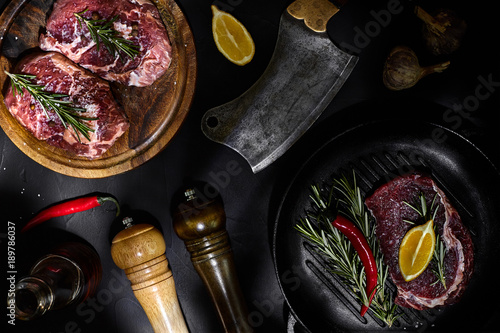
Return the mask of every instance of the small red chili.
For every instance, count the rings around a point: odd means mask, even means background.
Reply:
[[[100,206],[106,201],[110,201],[114,202],[117,208],[116,216],[118,216],[120,212],[119,203],[113,197],[95,196],[91,196],[89,197],[82,197],[63,202],[49,207],[41,211],[36,215],[22,228],[21,232],[25,232],[34,227],[52,218],[71,214],[88,210],[95,207]]]
[[[341,215],[337,215],[332,224],[336,228],[346,236],[353,245],[354,248],[358,254],[364,267],[366,276],[366,285],[365,289],[369,299],[368,304],[363,304],[360,312],[360,316],[364,316],[368,309],[376,292],[377,280],[378,276],[376,263],[370,247],[362,232],[350,221]]]

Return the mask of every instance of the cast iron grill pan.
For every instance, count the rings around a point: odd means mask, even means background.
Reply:
[[[291,313],[302,326],[312,332],[357,332],[398,331],[405,332],[474,330],[489,318],[499,294],[495,287],[495,275],[498,276],[499,231],[498,194],[500,182],[498,172],[487,158],[472,143],[455,133],[432,123],[391,120],[360,125],[330,140],[310,157],[295,176],[284,194],[276,220],[273,248],[278,279]],[[353,169],[356,174],[358,184],[365,198],[378,187],[396,176],[414,171],[422,171],[430,175],[447,195],[471,233],[475,249],[474,274],[462,300],[457,304],[443,308],[421,311],[399,307],[397,321],[389,328],[369,311],[364,317],[359,316],[360,304],[338,277],[329,272],[327,262],[293,227],[311,206],[309,197],[311,184],[330,185],[332,178],[342,175],[352,178]],[[390,281],[386,287],[393,292],[397,290]]]

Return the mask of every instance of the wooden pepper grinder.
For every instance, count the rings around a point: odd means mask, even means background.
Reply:
[[[191,256],[191,260],[195,268],[208,290],[217,310],[219,317],[226,332],[253,332],[248,322],[248,311],[242,294],[237,276],[228,234],[225,227],[226,217],[221,197],[212,187],[206,192],[211,194],[209,199],[200,191],[200,187],[208,189],[208,184],[202,183],[206,186],[188,187],[179,193],[179,197],[173,201],[172,211],[173,215],[173,226],[176,233],[185,243],[187,249]]]
[[[165,254],[166,247],[162,233],[152,225],[146,224],[131,225],[132,219],[127,217],[122,221],[127,227],[117,234],[112,241],[111,254],[116,265],[124,270],[131,283],[131,288],[144,310],[155,332],[188,332],[187,328],[178,300],[173,277]]]

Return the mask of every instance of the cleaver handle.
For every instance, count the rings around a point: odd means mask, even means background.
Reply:
[[[333,16],[339,11],[338,7],[328,0],[296,0],[287,7],[287,12],[296,19],[302,19],[307,27],[316,32],[325,32],[328,21]]]

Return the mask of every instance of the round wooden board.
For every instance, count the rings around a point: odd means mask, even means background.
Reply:
[[[194,95],[197,68],[194,39],[186,18],[174,0],[152,0],[159,10],[166,27],[172,46],[172,60],[169,70],[150,87],[131,87],[113,83],[110,84],[115,97],[125,110],[131,125],[128,131],[99,159],[89,160],[52,146],[43,141],[38,140],[20,125],[7,109],[3,101],[8,80],[4,70],[9,71],[23,54],[38,48],[38,38],[45,25],[47,17],[53,5],[53,1],[34,0],[12,0],[0,17],[0,86],[2,90],[0,108],[0,124],[5,133],[21,151],[40,164],[54,171],[70,176],[81,178],[101,178],[119,174],[137,167],[146,162],[162,151],[180,127],[187,115]]]

